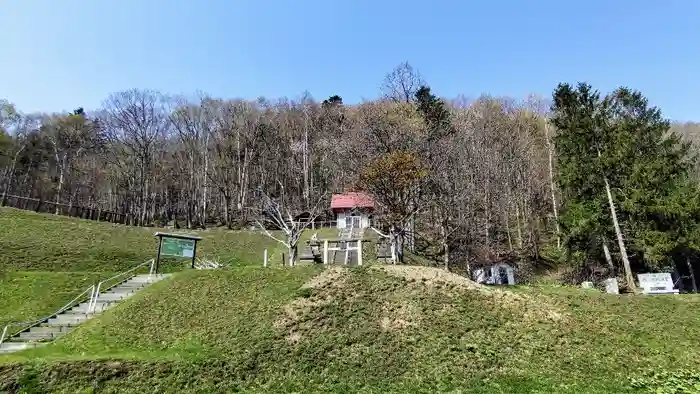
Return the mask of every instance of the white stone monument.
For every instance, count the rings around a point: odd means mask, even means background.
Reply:
[[[585,281],[581,283],[581,287],[585,289],[594,289],[595,287],[593,282],[589,281]]]
[[[644,294],[677,294],[680,292],[676,289],[674,289],[674,284],[670,273],[651,273],[647,274],[638,274],[638,280]]]
[[[617,278],[609,278],[604,281],[605,285],[605,289],[606,293],[613,294],[619,294],[619,287],[618,283]]]

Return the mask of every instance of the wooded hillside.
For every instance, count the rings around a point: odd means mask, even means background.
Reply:
[[[586,124],[586,120],[555,124],[549,120],[570,109],[551,105],[553,100],[533,97],[525,100],[481,96],[477,99],[439,99],[414,68],[405,62],[385,77],[380,99],[349,105],[338,94],[319,102],[307,93],[296,99],[260,99],[253,101],[211,97],[203,93],[187,97],[137,89],[114,93],[105,99],[101,107],[59,114],[26,114],[5,100],[0,118],[0,188],[2,204],[80,215],[75,207],[90,208],[90,216],[142,226],[175,222],[190,229],[224,225],[232,228],[244,226],[258,218],[264,196],[269,196],[297,213],[312,209],[318,200],[331,193],[354,189],[370,191],[380,205],[378,226],[416,238],[416,252],[428,255],[451,269],[467,269],[465,264],[498,259],[542,261],[544,253],[548,264],[571,263],[579,267],[606,262],[603,243],[593,240],[605,236],[607,264],[616,269],[624,254],[615,244],[608,209],[603,188],[591,180],[592,189],[580,195],[561,188],[567,176],[560,167],[562,136]],[[682,235],[650,236],[665,229],[640,223],[660,212],[631,212],[635,199],[628,193],[641,184],[611,185],[622,231],[627,239],[636,270],[673,266],[679,245],[672,239],[685,236],[682,248],[693,250],[691,224]],[[670,128],[692,142],[700,137],[698,124],[678,124]],[[687,206],[667,215],[694,224],[696,208]],[[673,165],[674,161],[646,165],[630,151],[624,158],[633,167]],[[589,174],[611,176],[593,157]],[[676,179],[697,174],[694,165],[674,175]],[[607,227],[572,227],[572,222],[595,222]],[[575,200],[595,205],[576,211]],[[637,141],[635,147],[660,143],[656,140]],[[677,199],[679,194],[660,194],[657,199]],[[632,108],[623,99],[615,105]],[[687,153],[680,153],[678,160],[686,160]]]

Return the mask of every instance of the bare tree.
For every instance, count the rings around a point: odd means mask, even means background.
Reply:
[[[107,127],[112,144],[112,149],[121,150],[124,156],[120,158],[122,170],[127,171],[130,185],[138,189],[138,193],[135,197],[135,203],[131,205],[129,214],[141,225],[146,224],[149,210],[150,193],[154,182],[153,175],[156,153],[159,148],[157,143],[164,138],[170,126],[167,100],[163,95],[157,92],[145,90],[130,90],[111,95],[104,104],[106,116],[105,123]]]
[[[326,202],[326,195],[321,196],[309,213],[308,220],[302,221],[295,220],[295,216],[292,212],[291,208],[286,204],[282,203],[283,198],[274,199],[270,197],[265,193],[262,193],[263,205],[261,211],[262,217],[268,220],[284,234],[284,238],[275,236],[267,227],[263,222],[263,219],[256,220],[257,225],[266,235],[287,247],[288,253],[288,266],[296,266],[298,251],[298,242],[303,232],[318,216],[321,211],[323,202]]]
[[[255,104],[238,100],[234,101],[218,101],[209,102],[210,109],[214,114],[214,126],[212,130],[210,147],[212,160],[208,173],[209,179],[222,195],[223,203],[224,221],[229,228],[231,227],[231,210],[235,200],[235,208],[240,220],[245,221],[245,209],[247,205],[251,187],[254,183],[252,170],[255,159],[259,156],[261,150],[262,134],[265,128],[261,113]]]
[[[474,177],[472,170],[474,166],[472,154],[467,143],[470,126],[470,114],[457,112],[452,115],[451,126],[456,132],[438,141],[431,142],[429,147],[432,165],[429,176],[429,200],[439,231],[438,239],[442,249],[444,270],[450,270],[451,242],[453,237],[463,226],[463,222],[468,215],[469,207],[469,199],[473,197],[472,181]],[[468,262],[466,271],[469,272]]]
[[[101,138],[99,135],[99,127],[94,123],[87,119],[82,109],[78,109],[73,114],[65,115],[55,115],[48,119],[44,123],[44,130],[53,148],[53,152],[59,172],[59,177],[55,199],[55,214],[59,214],[62,201],[62,194],[67,177],[70,175],[70,171],[76,162],[101,143]]]
[[[17,113],[13,106],[7,103],[3,104],[0,101],[0,164],[3,168],[1,180],[3,185],[2,194],[0,197],[0,206],[4,206],[14,177],[18,159],[27,146],[28,142],[27,138],[27,134],[38,127],[39,122],[37,116],[23,116]],[[13,129],[13,135],[8,134],[4,134],[6,129]]]
[[[207,203],[209,198],[208,177],[210,163],[209,156],[209,143],[215,122],[214,113],[207,105],[208,99],[202,96],[198,101],[194,103],[181,98],[174,100],[175,108],[171,111],[170,120],[184,148],[177,156],[182,156],[179,162],[183,165],[183,169],[188,175],[186,190],[186,216],[188,228],[192,228],[195,221],[201,227],[205,227],[207,220]]]
[[[389,99],[395,102],[410,102],[414,100],[415,94],[421,86],[425,86],[425,82],[419,71],[415,69],[406,61],[401,63],[393,69],[390,73],[385,76],[381,89],[384,98]]]
[[[551,129],[549,123],[545,120],[544,128],[548,154],[548,166],[549,182],[550,186],[552,207],[555,224],[556,232],[557,248],[561,248],[560,232],[558,211],[557,206],[556,191],[554,177],[554,153],[555,149],[550,132]],[[608,256],[609,252],[605,254]]]

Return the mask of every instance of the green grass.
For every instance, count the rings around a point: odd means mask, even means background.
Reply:
[[[25,381],[43,390],[58,392],[225,392],[337,392],[614,393],[634,392],[629,378],[651,367],[698,370],[700,331],[700,296],[613,296],[567,288],[521,287],[513,291],[476,290],[431,279],[431,269],[416,268],[417,275],[397,278],[374,268],[357,268],[334,276],[327,270],[313,288],[298,288],[320,268],[270,269],[246,267],[231,270],[181,273],[160,283],[47,347],[0,359],[0,383]]]
[[[23,272],[7,272],[0,275],[0,329],[10,322],[24,322],[43,317],[55,311],[70,301],[76,296],[95,282],[99,275],[94,273],[66,272]]]
[[[283,251],[281,245],[259,233],[213,229],[196,233],[204,238],[198,251],[231,264],[229,269],[210,271],[184,271],[156,284],[48,346],[0,358],[0,392],[185,392],[287,392],[310,393],[340,392],[607,393],[635,392],[630,379],[654,367],[662,372],[643,381],[672,388],[678,379],[700,379],[700,313],[700,296],[614,296],[569,287],[520,286],[502,290],[478,290],[433,278],[438,269],[412,267],[411,275],[393,276],[375,267],[362,267],[340,272],[315,266],[288,268],[261,268],[262,250],[268,248],[275,257]],[[154,228],[137,228],[0,208],[0,323],[41,317],[63,305],[99,277],[126,269],[155,255]],[[166,269],[179,272],[186,264],[170,262]],[[335,237],[336,230],[323,229],[319,237]],[[315,286],[301,288],[310,278]],[[302,243],[314,232],[306,231]]]
[[[236,359],[248,350],[245,345],[269,338],[273,333],[272,325],[281,307],[293,298],[298,288],[317,270],[312,266],[293,270],[271,269],[251,267],[232,270],[215,270],[189,271],[177,274],[172,278],[162,281],[135,295],[131,302],[119,306],[84,325],[71,335],[49,347],[38,349],[35,354],[44,354],[50,358],[84,354],[104,358],[128,356],[144,359],[172,359],[205,360],[223,355],[228,358]]]
[[[119,272],[130,268],[148,259],[155,257],[158,243],[153,235],[156,231],[175,232],[176,230],[149,228],[140,228],[53,215],[39,214],[7,208],[0,208],[0,228],[2,232],[0,239],[0,266],[6,270],[27,271],[42,271]],[[191,233],[203,237],[198,246],[198,255],[218,258],[220,262],[239,265],[244,264],[262,264],[262,250],[276,247],[276,242],[259,233],[244,231],[228,231],[220,229],[202,231],[176,231],[181,233]],[[166,270],[179,270],[188,262],[167,260],[162,267]]]
[[[157,231],[174,231],[151,228],[139,228],[67,217],[43,214],[0,207],[0,330],[9,322],[28,321],[40,318],[54,312],[91,285],[116,273],[124,271],[156,256],[157,242],[153,234]],[[221,262],[233,265],[262,264],[262,250],[267,247],[275,247],[276,242],[258,232],[214,230],[191,232],[203,237],[198,246],[198,255],[216,258]],[[187,260],[164,259],[161,266],[162,271],[179,271],[190,264]]]

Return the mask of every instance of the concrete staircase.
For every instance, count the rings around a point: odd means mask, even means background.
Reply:
[[[100,293],[95,300],[94,310],[90,312],[90,300],[81,303],[59,314],[55,315],[36,325],[31,326],[0,343],[0,353],[8,353],[41,346],[53,340],[61,337],[71,332],[73,328],[127,299],[142,289],[169,276],[169,274],[144,274],[133,276]]]

